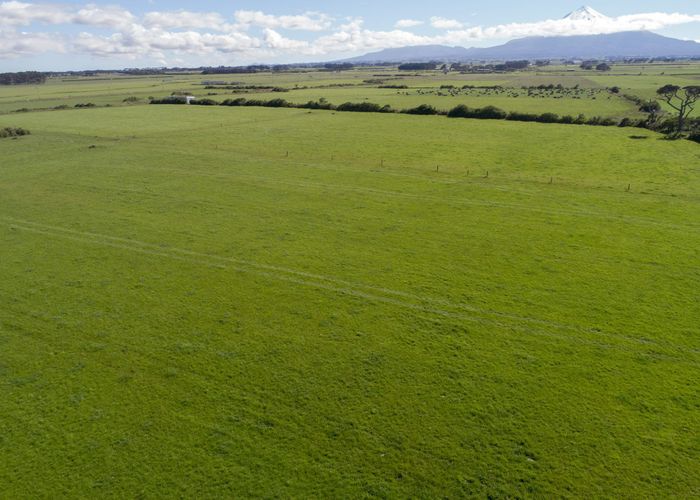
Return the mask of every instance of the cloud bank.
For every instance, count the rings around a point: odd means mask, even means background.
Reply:
[[[104,7],[93,4],[34,3],[13,0],[0,2],[0,58],[16,58],[40,54],[59,53],[131,60],[154,60],[166,65],[178,60],[201,58],[200,64],[228,63],[237,64],[286,59],[320,58],[409,45],[433,44],[464,45],[531,36],[576,35],[599,34],[637,30],[657,30],[672,26],[700,21],[700,15],[658,12],[626,15],[614,18],[602,16],[596,19],[553,19],[530,23],[513,23],[490,26],[471,26],[463,21],[435,16],[427,20],[398,19],[390,31],[367,30],[362,19],[336,19],[319,11],[293,15],[274,15],[261,11],[241,10],[230,13],[185,11],[152,11],[139,16],[118,6]],[[65,30],[66,26],[78,27],[77,34],[75,29]],[[419,27],[423,34],[412,31]]]

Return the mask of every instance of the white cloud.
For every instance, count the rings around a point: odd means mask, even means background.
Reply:
[[[35,55],[41,53],[64,53],[66,50],[65,45],[62,39],[55,35],[43,33],[29,33],[17,32],[13,30],[0,30],[0,59],[4,59]]]
[[[226,30],[230,28],[221,14],[217,13],[201,13],[185,11],[178,11],[174,12],[150,12],[144,15],[143,24],[148,27],[157,28],[163,28],[180,29],[184,28],[197,29],[209,29],[219,31]]]
[[[309,43],[305,41],[300,41],[291,39],[284,37],[280,34],[272,29],[266,28],[264,31],[264,41],[269,48],[274,50],[291,51],[307,51],[309,48]]]
[[[255,26],[272,29],[280,29],[314,31],[323,31],[329,29],[332,25],[332,18],[324,14],[311,12],[300,15],[286,15],[278,16],[267,14],[261,11],[250,11],[240,10],[235,13],[235,19],[240,25],[247,26]]]
[[[273,15],[260,11],[239,10],[230,18],[216,12],[166,11],[151,11],[139,17],[119,7],[105,7],[92,4],[32,3],[12,0],[0,2],[0,58],[17,57],[43,53],[70,53],[140,60],[145,59],[195,64],[243,64],[247,62],[308,60],[410,45],[437,44],[470,46],[475,42],[494,41],[530,36],[597,34],[637,30],[657,30],[670,26],[700,21],[700,16],[678,13],[657,13],[635,14],[612,18],[544,20],[540,22],[468,27],[456,20],[434,17],[430,19],[430,24],[442,32],[432,36],[419,35],[406,30],[424,23],[411,19],[403,19],[397,22],[394,29],[384,31],[366,30],[362,19],[351,18],[338,23],[329,15],[313,12],[296,15]],[[49,29],[45,26],[70,24],[84,27],[79,35],[61,34],[62,28]],[[304,35],[290,35],[283,30],[307,31]],[[307,34],[322,32],[314,38]],[[29,31],[19,33],[20,26]]]
[[[70,15],[60,6],[48,4],[44,5],[34,4],[16,1],[0,2],[0,26],[25,26],[37,22],[51,24],[58,24],[70,21]]]
[[[129,25],[134,22],[135,18],[130,12],[118,7],[111,7],[101,8],[94,5],[90,4],[69,16],[68,22],[74,24],[85,25],[99,27],[108,27],[117,28]]]
[[[623,16],[616,18],[604,18],[593,20],[569,20],[565,19],[549,20],[532,23],[515,23],[485,27],[480,26],[467,29],[450,31],[445,38],[453,43],[462,43],[475,40],[487,40],[494,39],[499,40],[535,36],[560,36],[605,34],[617,32],[647,30],[657,30],[670,26],[700,21],[700,15],[656,13]]]
[[[126,32],[114,34],[110,36],[99,36],[88,33],[81,33],[74,43],[75,50],[93,55],[105,57],[113,55],[123,55],[135,57],[142,55],[161,58],[165,57],[165,52],[173,52],[177,54],[206,55],[216,52],[223,53],[233,53],[250,51],[261,47],[261,42],[243,33],[218,34],[202,33],[195,31],[183,31],[177,32],[154,29],[147,29],[142,26],[135,26]]]
[[[422,25],[425,23],[422,21],[410,19],[404,19],[397,21],[395,24],[395,28],[410,28]]]
[[[439,17],[431,17],[430,22],[432,27],[439,29],[451,30],[463,28],[464,24],[456,20]]]

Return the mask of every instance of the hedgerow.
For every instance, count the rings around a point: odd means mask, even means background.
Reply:
[[[516,121],[523,122],[536,122],[546,124],[562,124],[648,128],[652,128],[648,121],[625,118],[619,120],[597,116],[588,118],[581,114],[575,117],[570,115],[560,116],[554,113],[531,114],[514,111],[508,112],[494,106],[487,106],[483,108],[471,108],[463,104],[456,106],[447,112],[441,111],[430,105],[424,104],[412,108],[401,110],[395,110],[390,106],[367,102],[355,103],[347,102],[337,106],[327,102],[325,99],[299,104],[280,99],[265,100],[247,99],[241,97],[220,102],[209,99],[200,99],[191,102],[195,105],[248,106],[321,110],[335,110],[343,112],[396,113],[418,115],[445,115],[450,118],[461,118]],[[184,104],[184,101],[170,97],[162,99],[152,99],[151,104]],[[691,132],[688,138],[696,142],[700,142],[700,132],[696,128],[696,124],[691,127]],[[655,125],[652,129],[662,132],[673,125],[672,120]]]

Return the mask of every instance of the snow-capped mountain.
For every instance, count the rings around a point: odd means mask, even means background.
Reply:
[[[564,59],[620,57],[700,57],[700,42],[680,40],[663,36],[647,31],[628,31],[605,34],[557,36],[534,36],[512,40],[503,45],[485,48],[470,48],[435,45],[417,46],[388,49],[343,61],[352,63],[367,64],[383,62],[427,62],[431,61],[452,62],[479,61],[497,61],[523,59]],[[563,19],[577,24],[596,23],[606,23],[610,18],[590,7],[584,6],[568,14]]]
[[[527,59],[594,59],[610,57],[663,57],[667,56],[690,57],[700,57],[700,43],[669,38],[650,32],[635,31],[598,35],[531,37],[513,40],[503,45],[486,48],[478,48],[448,47],[436,45],[389,49],[342,61],[358,64],[366,64],[384,62],[427,62],[431,61],[452,62],[479,61],[497,61]]]
[[[592,8],[588,6],[584,6],[564,16],[564,19],[574,21],[584,21],[593,22],[595,21],[609,19],[608,17]]]

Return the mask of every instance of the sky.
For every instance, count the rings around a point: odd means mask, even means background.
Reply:
[[[413,45],[440,44],[453,46],[480,47],[497,45],[512,39],[533,36],[596,34],[635,30],[647,30],[681,39],[700,41],[700,0],[593,1],[594,16],[564,20],[567,14],[582,7],[581,0],[536,1],[406,0],[401,2],[377,0],[299,0],[227,1],[205,0],[191,1],[137,0],[76,2],[66,1],[56,2],[20,0],[0,1],[0,71],[50,71],[175,66],[208,66],[331,61],[384,49]]]

